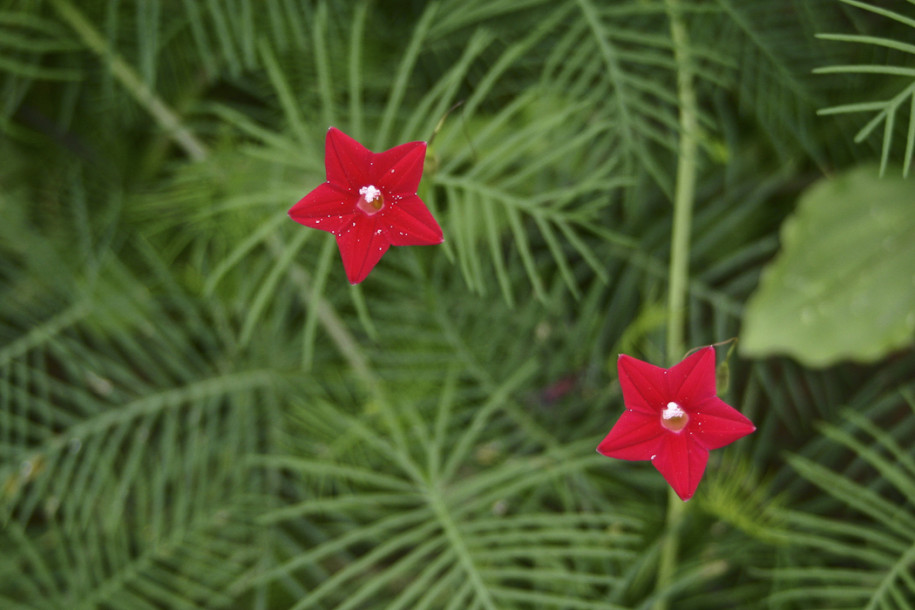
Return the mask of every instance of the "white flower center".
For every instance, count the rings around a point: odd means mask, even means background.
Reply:
[[[370,216],[376,213],[382,209],[384,205],[384,198],[381,190],[372,185],[360,187],[359,192],[360,197],[357,202],[357,206],[365,213]]]
[[[662,418],[665,420],[670,420],[679,417],[681,417],[686,414],[680,406],[675,402],[669,402],[665,408],[662,413]]]
[[[672,401],[667,403],[666,407],[662,410],[661,417],[661,423],[662,427],[672,432],[677,433],[681,432],[686,426],[689,421],[689,416],[685,411],[678,403]]]
[[[367,203],[371,203],[381,196],[381,191],[372,185],[360,187],[359,193]]]

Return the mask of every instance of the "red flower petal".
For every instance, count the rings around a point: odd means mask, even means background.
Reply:
[[[443,235],[442,230],[426,206],[417,195],[407,195],[392,204],[390,210],[383,212],[383,218],[388,230],[388,237],[392,245],[399,246],[422,245],[435,245],[443,242]]]
[[[327,132],[325,144],[325,161],[327,180],[332,183],[356,190],[363,186],[370,184],[369,168],[375,155],[354,139],[348,136],[338,129],[331,127]]]
[[[657,454],[660,445],[665,441],[663,437],[667,432],[660,426],[658,414],[647,414],[632,410],[626,410],[597,448],[598,452],[608,457],[629,460],[648,460]]]
[[[348,279],[351,284],[357,284],[364,280],[388,249],[390,244],[386,234],[380,222],[365,216],[360,219],[357,215],[352,223],[351,229],[342,233],[337,236],[337,242]]]
[[[309,193],[289,210],[290,218],[303,225],[337,234],[343,231],[352,221],[352,217],[356,211],[354,197],[350,194],[342,191],[341,187],[325,182]]]
[[[383,190],[385,195],[416,194],[421,179],[426,153],[426,142],[410,142],[395,147],[387,151],[374,155],[373,166],[370,174],[371,182]]]
[[[641,411],[647,414],[657,415],[670,399],[668,390],[667,375],[669,371],[623,354],[618,357],[618,371],[624,402],[627,408]]]
[[[669,369],[669,383],[670,391],[675,398],[673,400],[688,410],[692,405],[716,394],[715,357],[715,349],[711,345],[695,352],[676,365]]]
[[[680,498],[685,501],[692,497],[704,473],[707,463],[709,453],[707,449],[692,442],[688,434],[669,433],[652,462],[655,467],[663,476]]]
[[[729,444],[753,432],[757,429],[749,419],[717,397],[712,397],[695,407],[695,412],[690,415],[689,429],[696,442],[710,450],[719,448]]]

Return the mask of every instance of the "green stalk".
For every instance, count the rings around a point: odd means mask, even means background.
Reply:
[[[143,81],[129,64],[109,46],[105,39],[85,16],[67,0],[52,0],[52,4],[60,16],[76,33],[87,47],[107,63],[108,69],[127,91],[153,118],[170,138],[194,161],[201,161],[207,157],[208,151],[204,144],[197,139],[192,132],[185,127],[176,113],[152,90]]]
[[[680,134],[670,258],[667,328],[667,357],[671,365],[677,362],[685,351],[684,339],[686,304],[688,289],[691,223],[697,170],[697,152],[698,112],[692,72],[688,55],[688,35],[676,9],[677,0],[666,0],[670,16],[675,59],[678,67],[678,90]]]
[[[689,43],[687,30],[682,20],[677,0],[665,0],[674,46],[674,56],[678,70],[677,87],[680,131],[669,270],[669,286],[667,316],[667,358],[671,366],[685,353],[684,337],[689,276],[690,236],[697,167],[697,152],[698,110],[688,49]],[[656,606],[657,610],[667,610],[668,601],[666,590],[672,582],[676,569],[679,546],[679,530],[683,521],[685,504],[671,489],[669,493],[666,532],[662,544],[657,576],[657,591],[661,593]]]

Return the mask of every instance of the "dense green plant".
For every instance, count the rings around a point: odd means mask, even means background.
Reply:
[[[664,481],[646,464],[606,460],[593,450],[623,409],[615,369],[620,351],[667,366],[690,347],[728,340],[743,333],[745,305],[779,247],[779,229],[807,188],[820,179],[879,160],[870,178],[908,176],[915,147],[915,6],[910,1],[806,0],[448,0],[409,3],[278,0],[1,0],[0,5],[0,552],[0,608],[635,608],[667,603],[674,608],[915,608],[915,457],[912,452],[915,303],[903,300],[896,316],[911,332],[876,355],[844,346],[824,370],[780,356],[753,360],[733,350],[720,371],[719,394],[757,424],[757,433],[714,455],[696,497],[671,519]],[[431,142],[420,192],[445,231],[444,246],[392,249],[363,284],[348,286],[332,237],[291,223],[287,209],[324,178],[323,138],[333,124],[377,151],[417,138]],[[668,267],[675,202],[692,204],[692,232],[673,259],[689,263],[683,324],[672,324]],[[889,249],[897,279],[911,287],[910,245]],[[849,265],[844,272],[868,274],[868,265]]]

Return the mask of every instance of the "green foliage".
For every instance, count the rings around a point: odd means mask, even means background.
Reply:
[[[839,471],[833,471],[805,456],[793,455],[788,461],[798,473],[841,504],[843,518],[816,512],[781,511],[790,528],[791,546],[772,575],[784,585],[772,598],[773,603],[800,603],[803,607],[868,608],[909,608],[915,593],[912,571],[915,564],[915,465],[911,449],[899,441],[904,435],[888,432],[881,423],[910,430],[915,403],[910,384],[901,393],[880,405],[882,413],[872,408],[864,415],[854,411],[845,412],[843,425],[825,425],[822,430],[831,450],[838,446],[844,453]]]
[[[909,238],[915,229],[915,216],[912,212],[912,186],[901,178],[879,178],[876,167],[864,166],[813,185],[800,199],[797,210],[782,227],[782,253],[765,271],[758,289],[749,300],[740,342],[745,354],[756,357],[779,353],[790,354],[809,366],[825,366],[843,359],[874,361],[910,344],[915,336],[915,251]]]
[[[875,49],[875,55],[884,60],[866,64],[839,65],[819,68],[817,72],[822,74],[875,75],[879,80],[869,87],[881,93],[885,91],[894,93],[887,99],[848,103],[819,110],[821,114],[877,113],[855,134],[855,143],[865,140],[882,124],[883,128],[880,174],[884,174],[890,159],[894,140],[900,131],[906,134],[902,166],[904,176],[908,176],[915,152],[915,60],[915,45],[908,43],[915,31],[915,18],[906,14],[857,0],[840,0],[850,6],[879,16],[875,23],[879,25],[878,32],[891,31],[891,35],[874,35],[869,33],[843,34],[820,34],[820,39],[871,46]],[[897,131],[896,124],[897,113],[904,116],[908,110],[908,127]],[[876,53],[887,49],[887,53]]]
[[[909,92],[908,4],[889,11],[860,1],[444,0],[437,2],[0,0],[0,543],[0,607],[13,609],[294,608],[647,608],[667,595],[676,609],[853,607],[906,608],[912,596],[912,354],[813,371],[786,359],[729,359],[723,398],[755,420],[757,433],[713,455],[705,479],[685,512],[675,574],[662,590],[654,582],[665,531],[666,484],[649,465],[602,459],[593,450],[623,409],[614,365],[620,351],[662,363],[666,273],[681,121],[676,79],[691,74],[699,108],[696,180],[686,337],[691,346],[729,340],[742,329],[745,303],[777,249],[780,226],[806,188],[824,173],[896,157],[911,165],[912,131],[901,129]],[[443,247],[393,248],[361,286],[348,286],[331,236],[289,222],[287,209],[324,178],[323,138],[333,124],[377,151],[418,138],[431,142],[420,192],[446,233]],[[886,127],[879,151],[860,146],[841,108],[814,113],[848,92],[845,72],[814,76],[812,69],[837,63],[881,67],[874,97],[857,105]],[[906,181],[856,179],[869,195],[826,201],[837,227],[863,217],[839,253],[871,246],[869,210],[900,203],[900,220],[886,229],[904,234]],[[689,44],[674,51],[670,15],[681,15]],[[819,268],[812,279],[845,289],[837,270]],[[856,355],[868,346],[848,334]]]

